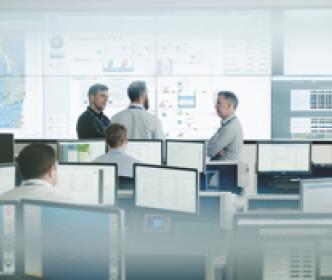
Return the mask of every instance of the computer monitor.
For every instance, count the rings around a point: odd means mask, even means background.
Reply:
[[[106,150],[106,146],[104,140],[79,140],[75,141],[58,141],[58,157],[59,161],[66,162],[91,162],[95,160],[99,156],[105,154]]]
[[[126,153],[137,159],[143,163],[147,164],[160,165],[162,164],[162,140],[129,140],[126,149]]]
[[[320,167],[325,167],[329,168],[332,167],[332,142],[323,141],[319,142],[313,142],[312,144],[312,148],[311,152],[312,156],[312,161],[313,165],[316,165]]]
[[[74,198],[79,203],[83,203],[115,205],[116,204],[117,184],[117,164],[99,163],[65,163],[61,162],[58,166],[58,179],[57,188],[62,192]]]
[[[149,165],[135,164],[135,205],[138,207],[152,208],[157,209],[191,213],[198,213],[198,173],[197,169],[191,169]]]
[[[258,167],[257,169],[259,173],[309,173],[311,169],[311,147],[310,143],[306,142],[271,142],[267,143],[258,143]]]
[[[1,133],[0,136],[0,163],[13,163],[14,161],[14,135],[12,134],[7,134]]]
[[[96,279],[100,280],[119,279],[124,279],[124,255],[123,250],[124,228],[124,214],[122,210],[116,208],[56,203],[36,201],[22,200],[23,214],[23,228],[24,254],[23,269],[24,279],[54,279],[69,280],[78,279],[87,280]]]
[[[5,193],[15,188],[16,176],[16,165],[14,164],[0,164],[0,196]]]
[[[332,213],[332,199],[331,201],[332,193],[332,178],[325,178],[323,179],[307,179],[301,180],[300,185],[301,185],[300,198],[301,207],[302,211],[307,212],[328,213]]]
[[[0,278],[9,279],[16,279],[15,276],[18,272],[17,258],[18,256],[18,249],[17,242],[18,238],[17,233],[18,233],[17,228],[18,221],[17,216],[17,205],[15,202],[3,201],[0,204]]]
[[[170,140],[166,140],[166,162],[168,166],[182,167],[189,168],[193,168],[197,169],[201,173],[205,171],[206,157],[206,152],[205,141],[190,141]]]
[[[14,153],[15,159],[23,149],[27,146],[31,144],[45,144],[51,146],[56,152],[57,155],[57,140],[49,139],[15,139],[14,146]]]

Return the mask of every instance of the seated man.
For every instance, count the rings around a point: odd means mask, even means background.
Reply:
[[[53,148],[44,144],[31,144],[23,149],[18,156],[17,161],[19,172],[23,180],[22,185],[0,196],[0,200],[19,200],[23,199],[40,200],[44,200],[58,202],[74,202],[74,199],[63,194],[54,187],[56,184],[57,179],[56,158],[56,154]]]
[[[133,164],[141,162],[136,159],[125,153],[125,149],[128,142],[127,129],[122,125],[117,123],[113,123],[106,129],[106,142],[109,150],[107,154],[100,156],[94,160],[94,162],[103,163],[116,163],[118,166],[118,175],[126,177],[133,177]]]

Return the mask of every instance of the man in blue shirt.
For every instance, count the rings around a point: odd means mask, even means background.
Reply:
[[[240,122],[236,115],[236,110],[238,106],[238,99],[234,93],[229,91],[220,91],[217,98],[216,109],[218,116],[222,119],[221,126],[213,136],[208,140],[207,147],[207,155],[213,160],[240,160],[240,155],[241,149],[243,142],[243,130]]]
[[[140,161],[127,154],[125,151],[126,146],[128,142],[127,129],[122,125],[117,123],[113,123],[106,129],[106,142],[109,150],[107,154],[100,156],[94,160],[94,162],[103,163],[116,163],[118,166],[118,175],[125,177],[133,177],[133,167],[135,163],[140,163]]]

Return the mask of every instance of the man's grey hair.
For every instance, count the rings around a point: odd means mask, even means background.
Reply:
[[[225,99],[230,100],[234,107],[234,109],[237,109],[239,102],[237,97],[233,92],[229,91],[219,91],[217,96],[219,97],[223,96]]]

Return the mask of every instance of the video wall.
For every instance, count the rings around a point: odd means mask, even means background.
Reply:
[[[245,139],[298,138],[332,139],[331,113],[332,71],[332,32],[330,28],[332,21],[332,10],[272,10],[252,9],[248,10],[185,11],[169,11],[129,13],[122,12],[88,13],[2,13],[0,17],[0,132],[13,132],[17,138],[76,138],[76,120],[88,105],[87,94],[89,86],[97,82],[106,84],[109,88],[109,101],[105,113],[110,117],[128,106],[127,87],[131,81],[139,79],[147,82],[151,107],[149,111],[161,119],[167,138],[190,139],[208,139],[221,124],[215,110],[216,93],[221,90],[232,90],[239,96],[238,116],[243,124]],[[303,103],[309,102],[314,94],[318,94],[317,102],[326,104],[313,109]],[[317,132],[313,123],[323,123],[325,128]],[[314,82],[322,78],[324,82]]]

